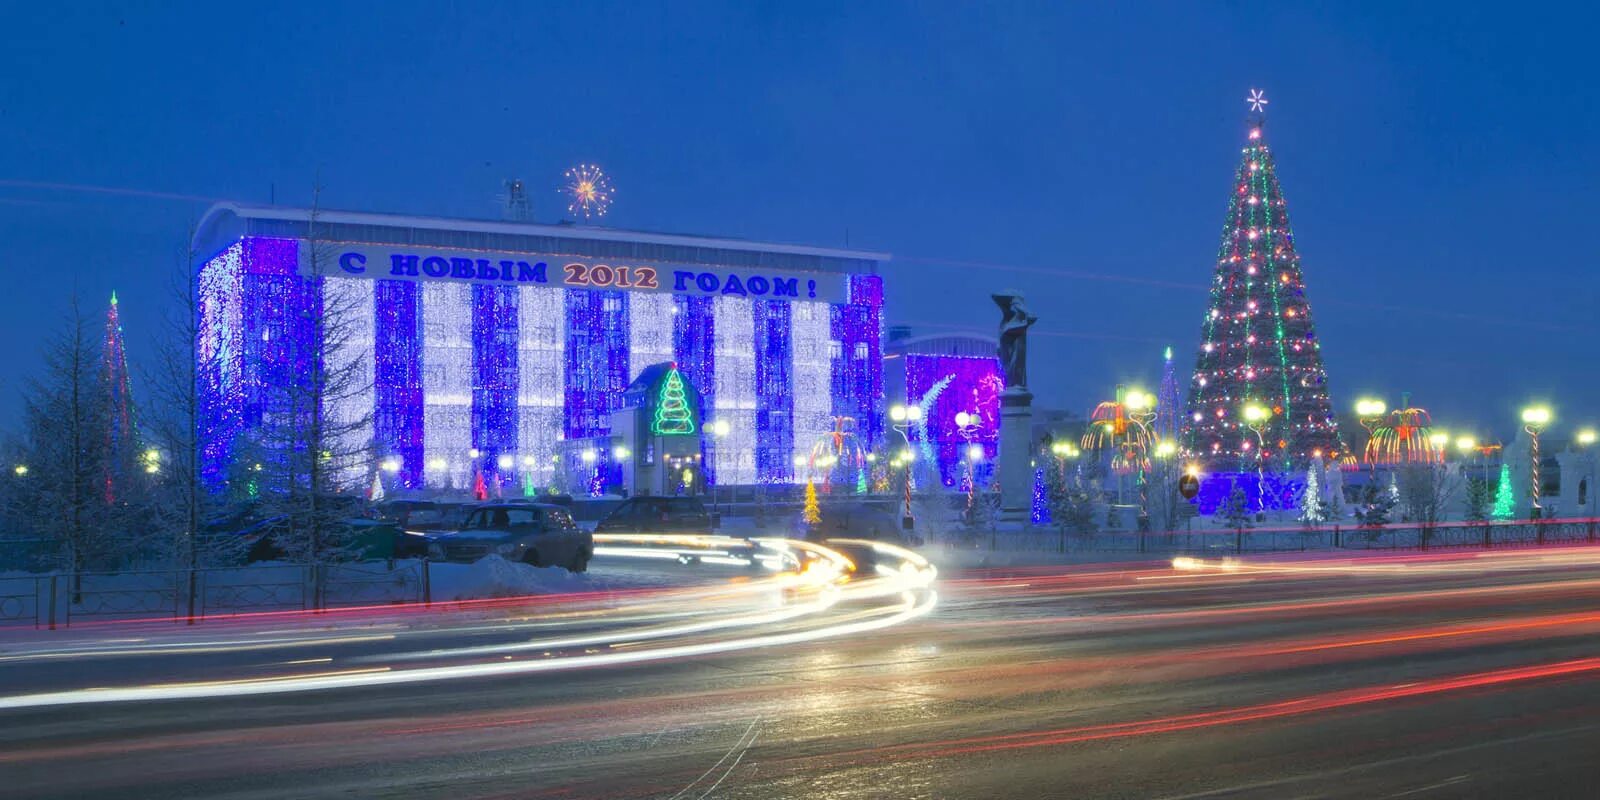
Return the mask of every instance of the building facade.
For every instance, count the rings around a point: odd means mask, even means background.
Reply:
[[[721,484],[789,483],[814,442],[848,416],[865,439],[879,443],[883,426],[882,281],[877,271],[886,254],[594,228],[220,204],[207,213],[196,233],[199,338],[195,346],[203,404],[204,472],[213,487],[225,487],[242,459],[259,457],[261,434],[274,423],[273,391],[309,369],[311,358],[345,368],[355,379],[318,409],[365,458],[340,466],[352,487],[379,479],[401,488],[467,488],[483,474],[501,485],[573,486],[587,475],[606,473],[612,422],[628,386],[651,364],[673,363],[697,394],[706,436],[725,431],[706,447],[704,479]]]
[[[913,336],[908,328],[896,327],[890,330],[884,366],[891,402],[919,407],[919,418],[906,424],[906,437],[917,451],[918,475],[935,477],[946,486],[957,487],[974,472],[982,480],[991,470],[999,449],[1000,395],[1004,389],[995,338],[962,334]],[[969,452],[976,445],[983,457],[974,460]],[[958,417],[965,412],[966,427],[958,424]]]

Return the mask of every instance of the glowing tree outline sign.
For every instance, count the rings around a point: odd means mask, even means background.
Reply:
[[[663,379],[657,395],[656,406],[651,425],[651,434],[659,436],[670,436],[693,435],[697,429],[688,402],[685,384],[678,369],[674,367],[669,370]]]

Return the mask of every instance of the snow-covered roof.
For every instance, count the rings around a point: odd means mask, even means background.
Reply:
[[[329,240],[437,247],[556,253],[734,265],[768,264],[831,272],[876,272],[876,264],[890,260],[888,253],[678,234],[637,231],[582,225],[463,219],[321,209],[316,215],[321,235]],[[224,202],[209,208],[196,230],[195,249],[204,258],[244,235],[304,236],[311,216],[310,209]]]

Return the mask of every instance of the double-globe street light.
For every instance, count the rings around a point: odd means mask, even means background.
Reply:
[[[913,479],[911,466],[915,459],[912,444],[909,439],[908,430],[910,426],[919,422],[923,416],[922,408],[918,405],[904,405],[896,404],[890,410],[891,427],[902,436],[906,448],[890,464],[904,467],[903,527],[910,530],[914,524],[911,502],[912,498]]]
[[[1525,431],[1530,435],[1530,519],[1542,518],[1539,433],[1551,422],[1553,416],[1551,410],[1545,405],[1525,407],[1520,414]]]

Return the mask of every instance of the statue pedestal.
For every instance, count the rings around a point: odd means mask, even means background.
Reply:
[[[1013,387],[1005,390],[1001,395],[1001,425],[997,471],[1000,490],[999,521],[1030,522],[1034,487],[1032,460],[1032,395],[1024,389]]]

